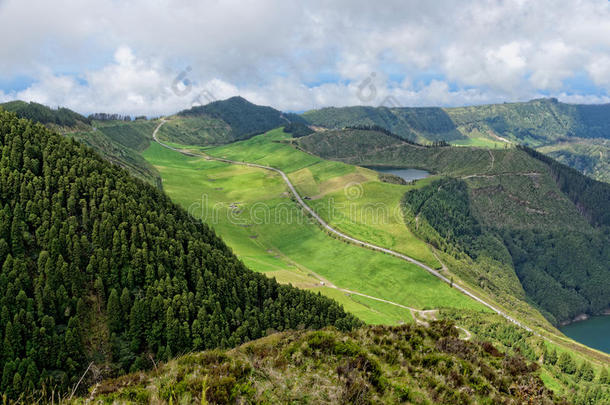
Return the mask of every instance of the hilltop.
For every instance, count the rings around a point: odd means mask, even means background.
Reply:
[[[223,100],[215,101],[203,106],[196,106],[170,117],[169,122],[160,129],[159,134],[161,139],[172,142],[189,145],[215,145],[228,143],[249,138],[253,136],[290,123],[291,121],[302,122],[301,118],[294,114],[285,114],[271,107],[256,105],[238,96]]]

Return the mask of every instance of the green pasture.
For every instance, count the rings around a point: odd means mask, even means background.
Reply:
[[[260,169],[186,156],[153,143],[142,155],[161,173],[165,192],[197,218],[202,218],[212,226],[242,260],[253,270],[266,273],[282,282],[316,290],[339,299],[348,309],[370,323],[397,323],[410,320],[407,311],[395,306],[360,297],[337,294],[338,290],[324,287],[320,282],[331,283],[337,286],[420,309],[444,307],[484,309],[481,305],[461,294],[423,270],[394,257],[346,243],[328,236],[313,220],[304,216],[299,206],[290,198],[283,180],[275,173]],[[263,143],[262,149],[280,149],[279,156],[266,157],[259,155],[257,160],[288,159],[295,171],[319,159],[303,153],[300,159],[289,159],[287,151],[283,149],[289,145]],[[236,142],[237,152],[222,146],[229,158],[240,160],[237,155],[256,155],[256,150],[246,150]],[[353,166],[337,164],[336,173],[347,173],[346,166],[354,170]]]

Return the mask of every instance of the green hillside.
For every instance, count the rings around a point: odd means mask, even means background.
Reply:
[[[214,102],[182,111],[170,118],[169,122],[162,127],[159,132],[160,139],[186,145],[213,145],[224,144],[248,138],[286,124],[294,120],[302,123],[302,118],[294,114],[285,114],[271,107],[254,105],[241,97],[233,97],[228,99]]]
[[[6,111],[13,112],[20,118],[24,118],[47,125],[68,128],[82,127],[89,125],[91,120],[73,111],[66,108],[61,108],[53,109],[38,103],[32,102],[28,103],[18,100],[0,104],[0,108]]]
[[[67,136],[72,137],[92,148],[99,154],[110,162],[126,169],[133,175],[156,186],[161,187],[159,176],[155,169],[144,160],[139,153],[147,147],[152,137],[152,130],[157,124],[153,121],[140,120],[132,121],[117,120],[99,121],[85,117],[75,112],[65,108],[52,109],[40,104],[17,101],[0,104],[0,109],[13,112],[20,118],[25,118],[42,124]]]
[[[442,140],[450,141],[465,138],[459,131],[446,112],[441,108],[436,107],[416,108],[363,107],[358,106],[338,108],[331,107],[305,112],[302,116],[309,124],[325,127],[329,129],[359,126],[376,125],[389,130],[404,138],[416,141],[421,140],[427,140],[431,141]]]
[[[412,321],[410,310],[338,290],[334,286],[418,309],[430,309],[442,307],[484,309],[480,306],[423,270],[396,258],[351,245],[331,237],[309,219],[289,196],[286,185],[280,176],[261,169],[208,160],[203,157],[188,157],[154,143],[143,155],[162,173],[164,192],[196,217],[205,219],[249,267],[279,281],[315,291],[339,300],[346,308],[368,323],[398,324]],[[402,186],[378,182],[376,173],[366,169],[324,160],[296,150],[290,144],[278,142],[291,136],[278,129],[242,142],[205,150],[210,154],[275,165],[286,171],[299,191],[307,195],[318,194],[310,201],[324,205],[324,195],[343,194],[344,185],[356,179],[369,182],[366,187],[376,188],[378,199],[359,200],[360,210],[365,210],[367,205],[384,201],[392,205],[392,210],[399,212],[400,199],[406,190]],[[438,263],[425,244],[410,234],[399,217],[382,228],[374,231],[361,225],[357,228],[382,245],[398,249],[436,267]]]
[[[574,138],[537,148],[538,151],[542,152],[560,162],[574,168],[579,171],[591,177],[605,182],[610,183],[610,139],[588,139]]]
[[[188,355],[163,365],[154,373],[139,373],[100,383],[92,397],[94,401],[142,404],[153,403],[282,403],[325,404],[349,403],[478,404],[518,403],[549,404],[567,402],[544,386],[538,364],[517,353],[504,354],[488,342],[470,342],[458,339],[456,330],[448,322],[433,322],[429,328],[412,325],[393,327],[381,326],[362,328],[346,335],[331,329],[315,332],[296,332],[277,334],[246,344],[230,351],[210,351]],[[597,393],[587,393],[586,401],[604,401],[604,391],[599,387]]]
[[[153,367],[155,363],[194,350],[231,346],[264,336],[267,330],[317,328],[332,325],[344,331],[361,324],[334,302],[321,296],[283,285],[247,269],[207,225],[191,217],[156,188],[132,177],[125,170],[109,164],[85,146],[13,114],[0,111],[0,340],[4,343],[0,352],[0,387],[4,400],[21,398],[23,402],[72,389],[89,364],[96,372],[87,374],[82,387],[86,387],[95,375],[110,376]]]
[[[469,147],[424,147],[410,144],[381,132],[357,130],[319,132],[293,141],[301,148],[322,157],[363,165],[381,165],[422,168],[456,180],[442,180],[408,192],[406,198],[407,224],[412,231],[442,251],[448,266],[466,280],[498,296],[509,292],[518,297],[525,291],[525,297],[537,306],[555,324],[568,321],[580,313],[599,314],[610,306],[609,298],[605,292],[609,284],[610,243],[606,230],[610,185],[590,179],[530,149],[513,148],[489,150]]]
[[[161,188],[161,182],[158,172],[139,154],[149,146],[152,139],[152,132],[158,121],[137,121],[129,122],[121,121],[93,121],[91,127],[74,132],[63,131],[66,135],[75,139],[94,149],[99,154],[110,162],[126,169],[134,176],[149,183]]]
[[[523,103],[509,103],[451,108],[414,108],[358,107],[326,108],[307,112],[302,115],[310,124],[333,129],[364,125],[376,125],[389,130],[404,138],[421,142],[445,140],[457,145],[494,147],[501,148],[508,144],[523,144],[549,152],[555,157],[586,174],[606,182],[610,175],[608,164],[608,146],[606,140],[610,139],[610,105],[574,105],[561,103],[554,99],[539,99]]]

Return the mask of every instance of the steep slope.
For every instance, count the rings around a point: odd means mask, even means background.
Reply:
[[[134,176],[158,187],[162,188],[160,177],[156,169],[143,158],[140,153],[150,145],[152,129],[157,125],[157,121],[134,121],[130,122],[118,121],[92,121],[92,127],[75,132],[69,132],[63,131],[67,136],[72,137],[92,148],[99,154],[110,162],[126,169]]]
[[[527,403],[538,404],[550,404],[563,402],[544,386],[536,371],[540,367],[517,354],[505,355],[489,343],[471,343],[457,338],[457,331],[447,322],[433,322],[429,328],[412,325],[393,327],[367,327],[348,334],[339,333],[335,330],[276,334],[226,352],[211,351],[185,356],[163,366],[156,373],[134,374],[100,384],[96,390],[93,400],[139,403],[307,403],[326,404],[349,403],[354,404],[377,403]]]
[[[150,367],[157,362],[188,351],[231,346],[264,336],[268,329],[319,328],[330,324],[347,331],[360,323],[334,302],[320,296],[278,284],[273,280],[249,271],[207,226],[191,217],[155,188],[130,176],[127,172],[104,161],[88,148],[10,113],[0,111],[0,314],[1,368],[0,389],[10,399],[22,398],[26,401],[36,390],[63,391],[75,384],[85,369],[93,369],[86,375],[85,386],[93,375],[111,375]]]
[[[285,115],[272,107],[260,106],[253,104],[241,97],[233,97],[226,100],[216,101],[203,106],[198,106],[181,112],[171,117],[169,121],[159,132],[159,137],[163,140],[189,145],[195,145],[224,144],[248,138],[294,121],[300,122],[304,121],[298,115],[290,114]]]
[[[13,101],[0,105],[0,109],[13,112],[20,118],[25,118],[42,124],[67,136],[72,137],[93,148],[98,153],[109,161],[128,170],[133,175],[161,188],[161,184],[159,176],[155,169],[142,158],[139,153],[147,147],[151,137],[152,128],[155,124],[151,121],[142,120],[130,121],[117,120],[97,121],[91,118],[87,118],[66,108],[53,109],[37,103],[28,103],[21,101]],[[98,114],[98,116],[108,115],[110,114]]]
[[[44,105],[33,102],[28,103],[18,100],[0,104],[0,108],[10,112],[15,112],[19,118],[26,118],[36,122],[39,122],[45,125],[67,128],[82,128],[88,126],[91,122],[91,120],[73,111],[65,108],[52,109]]]
[[[322,157],[363,165],[392,165],[400,167],[417,167],[457,179],[446,180],[409,192],[405,201],[409,228],[444,253],[447,265],[465,279],[497,296],[509,293],[520,297],[524,288],[528,300],[538,306],[549,320],[556,324],[568,321],[580,313],[598,314],[610,307],[610,299],[605,292],[610,288],[610,255],[607,219],[610,185],[590,179],[530,149],[511,148],[494,150],[448,147],[424,147],[410,144],[380,132],[356,130],[319,132],[293,141],[300,147]],[[521,285],[514,284],[516,274]]]
[[[561,157],[563,162],[580,170],[584,173],[601,180],[609,180],[610,170],[607,164],[608,146],[605,140],[610,139],[610,104],[600,105],[574,105],[561,103],[554,99],[539,99],[523,103],[510,103],[450,108],[412,108],[360,107],[326,108],[307,112],[302,115],[310,124],[333,129],[362,125],[376,125],[389,130],[406,139],[428,142],[444,140],[461,145],[481,145],[499,147],[512,143],[523,144],[553,153],[553,157]],[[552,146],[553,150],[546,150]]]

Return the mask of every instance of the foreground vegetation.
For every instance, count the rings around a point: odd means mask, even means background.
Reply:
[[[349,403],[354,404],[377,403],[445,403],[478,404],[519,403],[548,404],[565,402],[545,387],[538,374],[539,365],[518,354],[505,355],[488,342],[469,342],[458,339],[456,329],[448,322],[433,322],[429,328],[411,325],[366,327],[347,334],[331,329],[315,332],[296,332],[275,334],[229,351],[211,351],[184,356],[161,366],[154,372],[133,374],[114,380],[106,381],[97,386],[92,399],[104,403],[122,402],[129,403],[317,403]]]
[[[189,157],[154,144],[143,154],[161,172],[165,191],[178,203],[187,208],[192,215],[205,218],[249,267],[284,282],[323,293],[339,300],[344,306],[369,323],[391,323],[410,322],[410,315],[404,309],[376,301],[343,293],[329,286],[333,285],[420,309],[447,307],[482,309],[482,307],[424,271],[399,259],[343,242],[327,235],[316,223],[304,215],[296,202],[291,200],[285,184],[279,175],[260,169]],[[326,161],[327,168],[340,167],[333,171],[308,165],[309,159],[321,160],[295,150],[289,145],[273,142],[276,136],[284,136],[280,130],[223,148],[207,150],[208,153],[237,154],[256,153],[294,165],[294,173],[308,173],[301,168],[326,175],[320,181],[334,181],[341,189],[357,168]],[[307,176],[310,182],[296,181],[297,187],[317,187],[311,176]],[[398,205],[401,194],[394,194]],[[298,161],[297,155],[306,160]]]
[[[520,355],[529,361],[536,362],[540,368],[538,373],[547,388],[551,389],[554,393],[567,399],[568,403],[575,404],[610,404],[610,398],[610,363],[607,356],[599,352],[589,351],[585,354],[578,350],[577,344],[558,337],[553,337],[554,340],[544,339],[517,326],[494,314],[482,314],[469,311],[459,311],[448,309],[439,312],[439,318],[453,321],[466,328],[481,341],[488,341],[503,352],[509,355]]]

